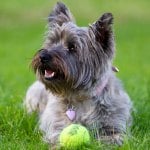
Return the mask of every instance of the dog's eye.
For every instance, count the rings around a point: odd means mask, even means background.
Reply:
[[[69,51],[75,51],[76,47],[74,43],[68,43],[68,47]]]

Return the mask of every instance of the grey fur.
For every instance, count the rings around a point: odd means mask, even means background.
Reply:
[[[25,103],[30,112],[32,108],[30,106],[34,105],[34,99],[39,99],[36,103],[37,108],[34,108],[33,111],[37,110],[41,113],[40,118],[40,127],[44,134],[47,141],[55,146],[58,141],[58,137],[61,131],[67,126],[72,123],[67,117],[65,113],[67,109],[68,105],[75,106],[77,116],[73,122],[81,124],[85,126],[90,130],[96,131],[95,137],[101,140],[108,142],[120,144],[122,143],[122,135],[126,133],[126,128],[129,126],[131,117],[131,110],[132,104],[129,97],[123,88],[121,82],[116,77],[112,69],[112,61],[115,51],[113,31],[112,30],[113,17],[111,13],[105,13],[94,23],[88,27],[84,28],[78,27],[74,22],[72,15],[66,6],[59,2],[53,10],[48,19],[49,21],[49,29],[45,41],[41,50],[37,52],[37,53],[33,59],[32,66],[36,73],[39,81],[35,82],[32,87],[42,87],[41,91],[47,96],[45,107],[41,109],[38,107],[41,103],[39,94],[37,94],[37,98],[31,96],[28,93],[35,93],[40,91],[38,90],[30,88],[27,94]],[[44,75],[45,69],[55,73],[55,77],[46,79]],[[106,84],[102,90],[102,92],[98,92],[98,90],[105,81],[107,81]],[[43,86],[44,83],[45,89]]]

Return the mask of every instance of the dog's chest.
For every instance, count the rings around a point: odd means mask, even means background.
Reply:
[[[73,122],[81,123],[83,122],[87,122],[85,121],[90,119],[89,118],[93,115],[94,109],[94,102],[93,104],[92,100],[85,100],[85,101],[73,103],[68,105],[66,111],[66,116]]]

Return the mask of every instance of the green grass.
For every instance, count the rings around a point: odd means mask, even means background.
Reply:
[[[43,35],[45,31],[46,18],[55,1],[51,2],[49,1],[37,0],[12,0],[10,1],[1,1],[0,8],[0,149],[7,150],[31,150],[35,149],[40,150],[48,149],[48,145],[43,142],[38,128],[36,115],[28,116],[23,108],[23,100],[27,87],[36,79],[33,73],[29,68],[29,64],[33,55],[41,46],[43,39]],[[125,0],[127,1],[119,0],[114,1],[104,0],[63,0],[71,9],[79,25],[83,26],[93,22],[104,12],[113,12],[115,20],[114,28],[116,37],[116,56],[114,64],[119,67],[120,71],[117,75],[122,79],[125,87],[133,101],[134,107],[132,133],[131,138],[127,138],[123,146],[121,147],[109,147],[105,145],[101,145],[102,149],[135,150],[146,150],[150,149],[150,85],[150,58],[149,39],[150,31],[149,29],[150,25],[150,13],[149,8],[150,4],[150,0]],[[99,150],[97,143],[93,142],[93,144],[89,149]]]

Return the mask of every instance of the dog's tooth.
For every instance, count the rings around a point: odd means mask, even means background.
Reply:
[[[55,73],[53,71],[52,74],[49,76],[54,77]]]
[[[45,76],[46,78],[50,78],[54,77],[55,73],[54,72],[45,70]]]

